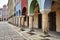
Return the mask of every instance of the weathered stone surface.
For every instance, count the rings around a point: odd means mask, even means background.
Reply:
[[[19,35],[15,30],[14,32],[14,29],[9,26],[6,22],[0,22],[0,40],[24,40],[24,38]]]

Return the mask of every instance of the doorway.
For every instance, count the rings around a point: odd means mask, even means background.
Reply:
[[[56,31],[56,12],[51,12],[48,14],[49,20],[49,30],[52,31]]]
[[[23,7],[22,14],[23,15],[25,16],[24,19],[25,22],[26,20],[26,7]]]
[[[38,14],[38,28],[41,29],[42,27],[42,14]]]

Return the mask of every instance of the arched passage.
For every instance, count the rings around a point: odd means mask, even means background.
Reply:
[[[34,24],[34,28],[42,28],[42,14],[40,14],[40,9],[39,4],[37,0],[32,0],[31,4],[30,5],[30,13],[35,16],[34,17],[33,19],[35,20],[33,20],[34,22],[33,26]]]
[[[26,15],[26,7],[23,7],[22,11],[22,15]]]
[[[27,12],[26,7],[23,7],[22,11],[22,15],[24,15],[25,17],[24,16],[24,21],[26,21],[26,12],[26,10]]]
[[[31,4],[30,5],[30,13],[34,13],[35,8],[36,4],[40,5],[39,4],[37,0],[32,0]]]
[[[49,20],[49,30],[52,31],[56,31],[56,12],[51,12],[48,14]]]

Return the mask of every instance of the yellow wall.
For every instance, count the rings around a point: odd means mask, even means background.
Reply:
[[[52,11],[56,11],[56,31],[59,32],[60,32],[60,8],[59,10],[60,6],[59,5],[60,1],[56,0],[57,1],[53,4],[55,5],[52,5]]]
[[[56,14],[56,27],[57,25],[56,30],[58,32],[60,32],[60,11],[57,11]]]
[[[33,26],[34,24],[34,28],[38,28],[38,13],[35,13],[34,16],[34,23]]]

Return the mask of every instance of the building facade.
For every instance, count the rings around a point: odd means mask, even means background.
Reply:
[[[2,9],[3,13],[2,11],[3,21],[7,21],[8,19],[8,7],[5,5],[4,4]]]
[[[20,26],[20,22],[21,10],[21,0],[17,1],[19,2],[16,2],[16,25]]]
[[[24,26],[27,27],[28,27],[29,23],[27,22],[29,22],[28,17],[28,0],[21,0],[21,6],[22,10],[21,8],[22,12],[22,19],[25,19],[23,20],[24,22]]]
[[[2,21],[2,8],[0,8],[0,21]]]
[[[8,21],[13,24],[15,24],[15,18],[16,20],[15,16],[16,10],[15,12],[16,8],[16,0],[8,0],[8,17],[9,15],[8,19],[10,19]]]
[[[16,1],[16,15],[15,18],[16,16],[16,24],[19,24],[17,18],[17,16],[21,16],[20,19],[22,17],[24,21],[24,24],[27,24],[26,21],[26,16],[30,17],[29,18],[27,22],[30,23],[27,25],[30,25],[27,27],[31,28],[34,27],[32,28],[42,29],[43,32],[53,31],[58,32],[60,32],[60,20],[59,22],[60,18],[59,19],[60,15],[59,17],[60,13],[59,15],[60,11],[60,7],[59,4],[60,6],[60,1],[58,0],[20,0]],[[18,6],[19,4],[21,6],[21,11],[21,15],[19,15],[19,10],[17,10],[18,9],[20,9]],[[18,3],[21,2],[21,4]],[[18,11],[18,12],[17,13],[17,11]],[[19,19],[19,18],[18,17],[18,19]],[[12,22],[13,22],[13,21],[12,20]]]

